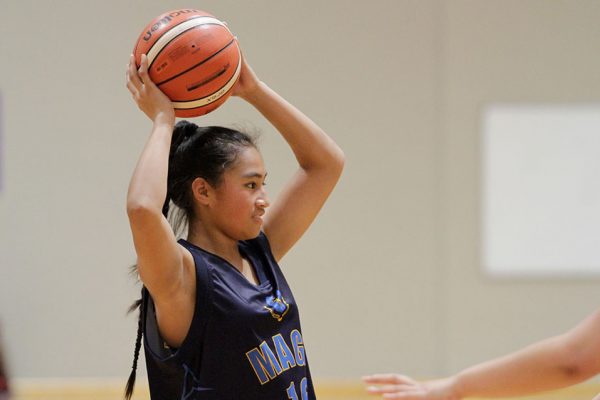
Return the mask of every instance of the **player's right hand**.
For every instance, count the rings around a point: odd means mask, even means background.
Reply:
[[[128,66],[126,76],[127,78],[126,85],[138,107],[155,123],[160,122],[164,122],[173,125],[175,120],[175,115],[173,106],[170,100],[154,83],[148,75],[148,60],[146,55],[142,55],[140,68],[136,70],[136,63],[133,55],[131,55]]]

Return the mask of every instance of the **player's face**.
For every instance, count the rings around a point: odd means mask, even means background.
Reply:
[[[215,191],[218,206],[214,208],[215,217],[220,227],[226,235],[237,240],[246,240],[258,236],[263,222],[263,216],[269,203],[265,188],[266,171],[262,157],[258,150],[252,147],[245,147],[240,152],[234,165],[224,172],[221,183]]]

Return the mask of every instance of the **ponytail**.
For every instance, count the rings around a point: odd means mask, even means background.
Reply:
[[[168,217],[169,208],[170,204],[170,198],[168,194],[167,195],[165,201],[163,204],[162,211],[163,216],[166,218]]]

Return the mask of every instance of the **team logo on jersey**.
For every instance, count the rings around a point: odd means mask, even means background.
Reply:
[[[263,307],[271,313],[272,317],[278,320],[278,321],[282,321],[283,318],[287,313],[289,309],[289,305],[282,296],[279,290],[276,292],[276,296],[270,295],[272,296],[267,297],[266,301],[267,305]]]

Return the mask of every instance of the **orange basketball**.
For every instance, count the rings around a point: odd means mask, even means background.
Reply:
[[[138,68],[141,62],[141,54],[147,54],[149,66],[149,75],[153,81],[171,100],[177,117],[195,117],[211,112],[224,103],[230,95],[239,75],[241,67],[241,54],[236,40],[225,24],[207,12],[194,9],[181,9],[164,13],[150,22],[141,33],[134,48],[134,55]]]

